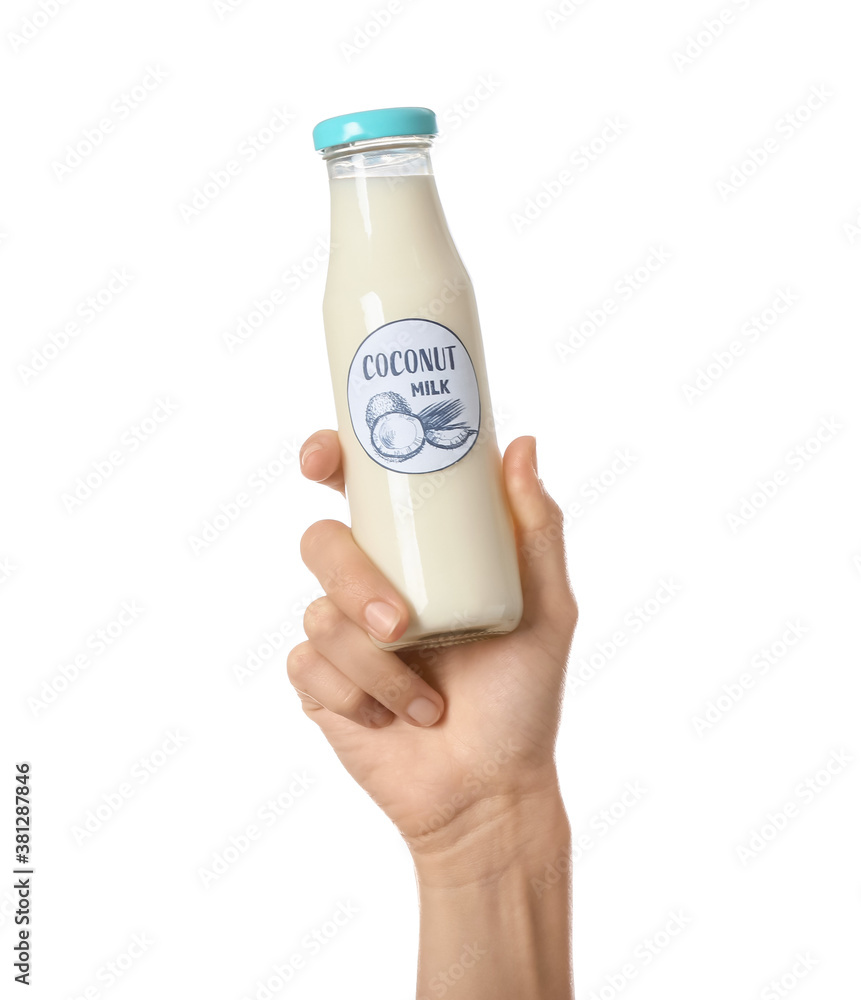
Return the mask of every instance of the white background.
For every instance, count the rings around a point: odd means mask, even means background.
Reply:
[[[251,997],[276,964],[300,953],[305,966],[275,997],[409,997],[414,979],[417,919],[410,859],[392,827],[344,772],[288,687],[283,660],[317,587],[297,557],[300,533],[319,516],[347,517],[342,499],[301,479],[291,449],[334,418],[320,312],[325,266],[308,257],[328,234],[328,181],[310,138],[318,119],[359,109],[414,104],[435,108],[445,131],[434,160],[444,207],[477,292],[502,440],[535,432],[544,481],[568,512],[569,561],[581,611],[558,755],[573,831],[593,836],[574,873],[577,996],[761,998],[782,974],[794,997],[845,997],[858,991],[859,859],[858,601],[861,590],[858,369],[861,158],[857,11],[846,0],[725,2],[735,19],[687,66],[673,59],[722,7],[715,2],[584,0],[553,20],[546,5],[404,0],[377,31],[372,3],[247,0],[225,15],[211,2],[71,0],[44,18],[34,0],[7,0],[2,9],[0,267],[2,294],[2,578],[4,795],[0,905],[3,993],[12,979],[12,763],[31,760],[35,809],[34,997]],[[188,222],[180,208],[280,111],[291,122]],[[589,337],[575,333],[655,247],[672,256]],[[223,337],[277,288],[284,297],[272,316],[231,353]],[[742,354],[692,402],[683,388],[735,339]],[[62,496],[119,448],[122,463],[71,511]],[[262,837],[206,887],[202,875],[251,822]],[[344,902],[358,912],[316,956],[302,942]],[[584,172],[567,162],[610,119],[625,127]],[[114,268],[134,276],[91,323],[77,309],[108,282]],[[747,671],[756,681],[700,735],[694,721]],[[242,491],[252,504],[202,549],[191,541]],[[795,304],[754,342],[741,331],[787,288]],[[568,167],[572,181],[519,233],[515,217]],[[689,922],[647,966],[635,955],[680,909]],[[145,610],[98,656],[91,647],[125,601]],[[604,836],[599,816],[635,780],[648,790]],[[55,166],[107,116],[114,126],[62,179]],[[750,860],[737,851],[788,805],[793,818]],[[780,640],[790,621],[804,634],[764,675],[751,661]],[[778,145],[731,193],[717,186],[771,137]],[[630,623],[665,579],[682,589],[638,630]],[[153,70],[168,76],[122,117],[116,104]],[[836,751],[850,758],[812,794],[798,790]],[[762,486],[774,493],[741,528],[729,520]],[[829,96],[795,128],[785,120],[816,88]],[[270,826],[259,812],[292,785],[295,799]],[[119,444],[135,427],[158,427],[135,452]],[[80,332],[59,352],[48,339],[77,318]],[[263,645],[259,669],[240,679],[234,668]],[[629,961],[638,972],[619,992],[606,984]],[[75,832],[98,807],[108,818],[94,834]],[[142,424],[162,399],[175,411],[162,424]],[[248,481],[267,462],[277,471],[258,493]],[[152,944],[133,962],[123,957],[136,933]],[[115,812],[104,804],[125,781],[133,792]],[[608,472],[618,449],[636,457],[623,474]],[[270,656],[263,644],[280,627],[291,636]],[[790,971],[804,953],[816,964],[797,982]],[[172,732],[185,742],[169,757],[159,750]],[[12,38],[35,16],[35,38]],[[35,354],[54,357],[29,376]]]

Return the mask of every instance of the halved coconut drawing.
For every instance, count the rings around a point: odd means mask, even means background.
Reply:
[[[436,447],[444,449],[454,449],[462,447],[477,431],[466,427],[455,426],[427,430],[426,435],[428,442]]]
[[[425,441],[425,434],[420,420],[414,415],[394,410],[379,417],[371,429],[371,441],[376,451],[387,460],[400,462],[413,457],[421,451]]]
[[[394,392],[383,392],[372,397],[368,404],[366,412],[366,420],[371,431],[371,441],[374,448],[385,459],[394,462],[404,461],[417,455],[425,443],[425,435],[422,423],[413,413],[405,398]]]
[[[419,415],[428,442],[435,447],[450,450],[462,447],[477,431],[468,427],[467,423],[456,420],[462,413],[465,405],[459,400],[445,400],[432,404],[421,411]]]

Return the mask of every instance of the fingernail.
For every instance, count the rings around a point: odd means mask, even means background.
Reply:
[[[532,439],[532,463],[536,476],[538,473],[537,448],[537,441],[534,436]]]
[[[389,638],[399,622],[400,615],[394,607],[384,602],[376,601],[368,604],[365,609],[365,618],[369,627],[381,641],[385,641]]]
[[[429,726],[434,724],[440,717],[442,713],[438,706],[428,698],[420,697],[413,700],[408,706],[406,710],[407,714],[417,723],[422,726]]]
[[[302,466],[304,466],[309,456],[322,449],[322,444],[316,443],[309,446],[303,450],[300,456],[300,462]]]

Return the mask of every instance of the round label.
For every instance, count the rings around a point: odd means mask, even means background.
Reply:
[[[364,450],[376,463],[394,472],[415,474],[435,472],[453,465],[467,454],[476,441],[480,426],[480,402],[476,374],[466,347],[453,331],[437,322],[424,319],[403,319],[380,326],[362,342],[352,361],[348,375],[348,405],[353,429]]]

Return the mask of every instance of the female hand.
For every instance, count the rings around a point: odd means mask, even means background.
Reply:
[[[379,649],[368,636],[370,630],[382,641],[395,641],[407,627],[408,613],[402,599],[354,542],[348,526],[336,521],[318,521],[305,532],[300,545],[303,559],[327,593],[308,607],[305,618],[306,641],[292,649],[287,671],[308,716],[318,724],[345,767],[396,824],[417,859],[458,851],[478,830],[496,825],[514,810],[549,808],[557,815],[561,809],[553,757],[566,661],[578,610],[568,582],[562,541],[562,513],[538,479],[534,437],[521,437],[510,444],[503,459],[504,482],[515,523],[524,600],[522,624],[510,634],[454,647],[399,653]],[[320,431],[307,440],[300,453],[305,477],[344,492],[339,441],[335,431]],[[472,856],[467,863],[473,871],[484,862]]]

